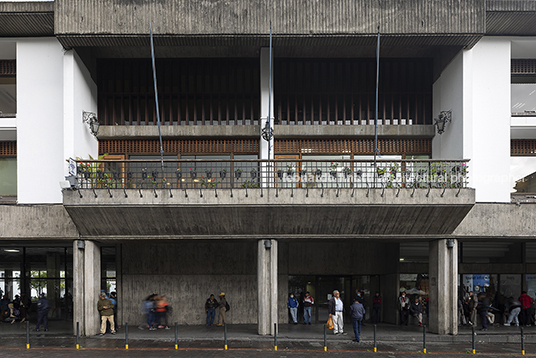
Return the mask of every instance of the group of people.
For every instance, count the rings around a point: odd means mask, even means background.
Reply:
[[[303,324],[311,324],[311,315],[312,307],[314,304],[314,300],[310,293],[311,292],[306,292],[302,300],[301,304],[303,305],[304,311],[303,320]],[[287,307],[288,307],[294,324],[297,326],[298,322],[297,314],[298,316],[298,308],[300,304],[297,299],[293,293],[291,293],[287,302]]]
[[[526,291],[522,291],[522,294],[516,299],[511,296],[503,303],[496,302],[495,307],[491,302],[487,294],[483,292],[476,294],[471,290],[465,297],[458,298],[458,309],[460,325],[467,325],[476,327],[477,323],[477,319],[480,319],[482,331],[486,331],[490,325],[498,325],[501,315],[504,326],[529,326],[535,324],[535,315],[534,302],[533,298],[528,295]]]
[[[221,292],[219,296],[219,301],[215,299],[214,293],[210,295],[205,304],[206,318],[206,326],[213,326],[216,312],[218,309],[218,322],[217,326],[223,326],[225,323],[226,312],[230,309],[230,307],[225,297],[225,293]]]
[[[0,313],[2,322],[7,322],[12,324],[19,320],[22,322],[26,321],[30,307],[32,303],[31,299],[24,293],[21,293],[21,295],[15,295],[14,301],[10,301],[7,295],[3,295],[0,301]]]
[[[408,297],[405,291],[402,291],[398,299],[398,306],[400,321],[400,325],[408,325],[410,316],[415,318],[419,326],[423,327],[423,315],[427,310],[428,305],[426,299],[422,299],[418,296],[415,296],[412,300]]]
[[[150,330],[165,329],[169,330],[168,316],[172,311],[172,307],[167,297],[167,296],[154,293],[146,298],[142,303],[141,310],[141,314],[144,316],[143,323],[137,328],[142,329],[147,328]]]

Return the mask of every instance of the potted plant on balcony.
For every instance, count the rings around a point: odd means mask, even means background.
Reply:
[[[152,172],[152,179],[157,179],[158,177],[158,173],[157,169],[154,169]]]
[[[190,175],[191,179],[196,179],[197,175],[197,173],[195,169],[196,168],[191,168],[190,166]]]
[[[319,168],[318,167],[315,171],[315,174],[317,178],[320,178],[322,175],[322,170]]]
[[[377,167],[377,174],[379,177],[383,177],[383,175],[387,172],[387,168],[385,167]]]
[[[330,175],[334,178],[336,179],[337,177],[337,169],[339,164],[338,163],[334,163],[332,162],[330,166]]]
[[[212,168],[210,169],[205,169],[205,171],[206,177],[210,179],[211,177],[212,179],[212,173],[213,175]]]
[[[142,180],[145,180],[147,177],[147,168],[142,168],[141,170],[142,176]]]
[[[253,180],[254,179],[257,177],[257,173],[256,168],[253,168],[250,172],[250,176]]]
[[[177,179],[178,180],[180,181],[182,177],[182,173],[180,168],[179,167],[176,171],[176,175]]]
[[[343,171],[345,178],[349,178],[347,177],[349,176],[351,172],[351,168],[349,166],[345,166],[343,169]]]
[[[287,164],[287,169],[286,173],[289,177],[293,175],[294,173],[294,166],[293,164],[289,164],[288,166]]]
[[[306,175],[307,169],[300,169],[299,172],[299,176],[302,177]]]
[[[238,167],[235,171],[235,177],[236,179],[240,179],[241,178],[242,170],[239,168]]]
[[[277,169],[277,176],[281,181],[283,177],[283,170],[279,169],[278,171]]]

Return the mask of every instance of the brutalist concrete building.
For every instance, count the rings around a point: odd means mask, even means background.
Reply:
[[[84,334],[96,334],[99,322],[95,302],[101,289],[118,292],[118,322],[137,322],[141,300],[153,293],[167,294],[175,308],[170,319],[184,325],[204,324],[204,299],[224,291],[232,307],[227,316],[228,324],[258,324],[258,334],[273,334],[274,324],[288,324],[286,301],[290,291],[300,297],[308,290],[315,299],[313,322],[326,322],[328,300],[337,288],[347,306],[361,290],[370,308],[375,291],[384,296],[382,322],[398,323],[397,298],[402,290],[428,303],[430,331],[442,334],[458,334],[457,300],[471,291],[486,293],[498,306],[525,291],[536,294],[536,210],[529,192],[515,193],[515,182],[536,171],[536,3],[532,1],[464,0],[426,1],[310,0],[300,1],[144,1],[59,0],[42,2],[0,2],[0,288],[11,299],[22,291],[34,297],[45,291],[51,303],[50,319],[79,322]]]

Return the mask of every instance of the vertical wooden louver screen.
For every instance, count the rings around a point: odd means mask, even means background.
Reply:
[[[536,156],[536,139],[511,139],[511,156]]]
[[[259,154],[259,140],[163,140],[164,153],[169,154],[218,154],[222,153]],[[160,154],[160,145],[159,140],[131,140],[125,139],[123,140],[105,140],[99,141],[99,154],[122,154],[126,155],[135,154]]]
[[[17,142],[15,141],[0,141],[0,157],[16,157],[17,155]]]
[[[276,140],[274,146],[275,154],[297,154],[301,153],[306,154],[374,154],[374,139],[357,139],[355,140]],[[382,154],[419,154],[428,155],[432,153],[432,143],[430,139],[379,139],[378,144],[379,149]]]
[[[511,62],[511,74],[514,75],[535,75],[536,73],[536,60],[534,59],[512,59]]]
[[[0,76],[15,76],[16,74],[16,61],[14,60],[0,60]]]
[[[291,125],[370,125],[375,118],[376,64],[374,59],[280,59],[275,61],[274,75],[276,124]],[[432,61],[425,59],[383,59],[380,64],[379,104],[378,114],[379,124],[403,125],[432,124],[432,95],[433,73]]]

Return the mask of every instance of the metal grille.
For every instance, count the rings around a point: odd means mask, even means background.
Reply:
[[[511,74],[514,75],[535,75],[536,73],[536,59],[512,59],[511,62]]]
[[[511,142],[511,156],[536,156],[536,139],[512,139]]]
[[[255,154],[259,153],[259,140],[163,140],[164,153],[181,154],[197,154],[206,153],[210,154],[221,153],[236,153]],[[103,140],[99,141],[99,154],[123,154],[127,155],[132,154],[160,154],[160,145],[159,140],[126,140]]]
[[[282,59],[275,62],[274,74],[276,123],[285,125],[368,125],[373,124],[375,117],[376,65],[375,59]],[[432,124],[432,97],[433,69],[431,60],[415,59],[381,59],[380,66],[379,104],[378,114],[379,124],[393,125]]]
[[[161,125],[223,125],[258,124],[260,97],[260,69],[259,61],[254,59],[231,59],[161,59],[156,62]],[[98,64],[98,94],[99,118],[102,125],[157,125],[155,101],[151,63],[150,59],[122,59],[120,60],[101,60]]]
[[[0,141],[0,157],[16,157],[17,155],[17,142],[15,141]]]
[[[16,74],[16,61],[14,60],[0,60],[0,76],[15,76]]]
[[[315,154],[338,154],[351,153],[374,154],[374,139],[357,139],[355,140],[276,140],[274,144],[274,149],[276,154],[296,154],[300,153]],[[431,139],[378,139],[378,147],[381,154],[432,154],[432,143]]]

